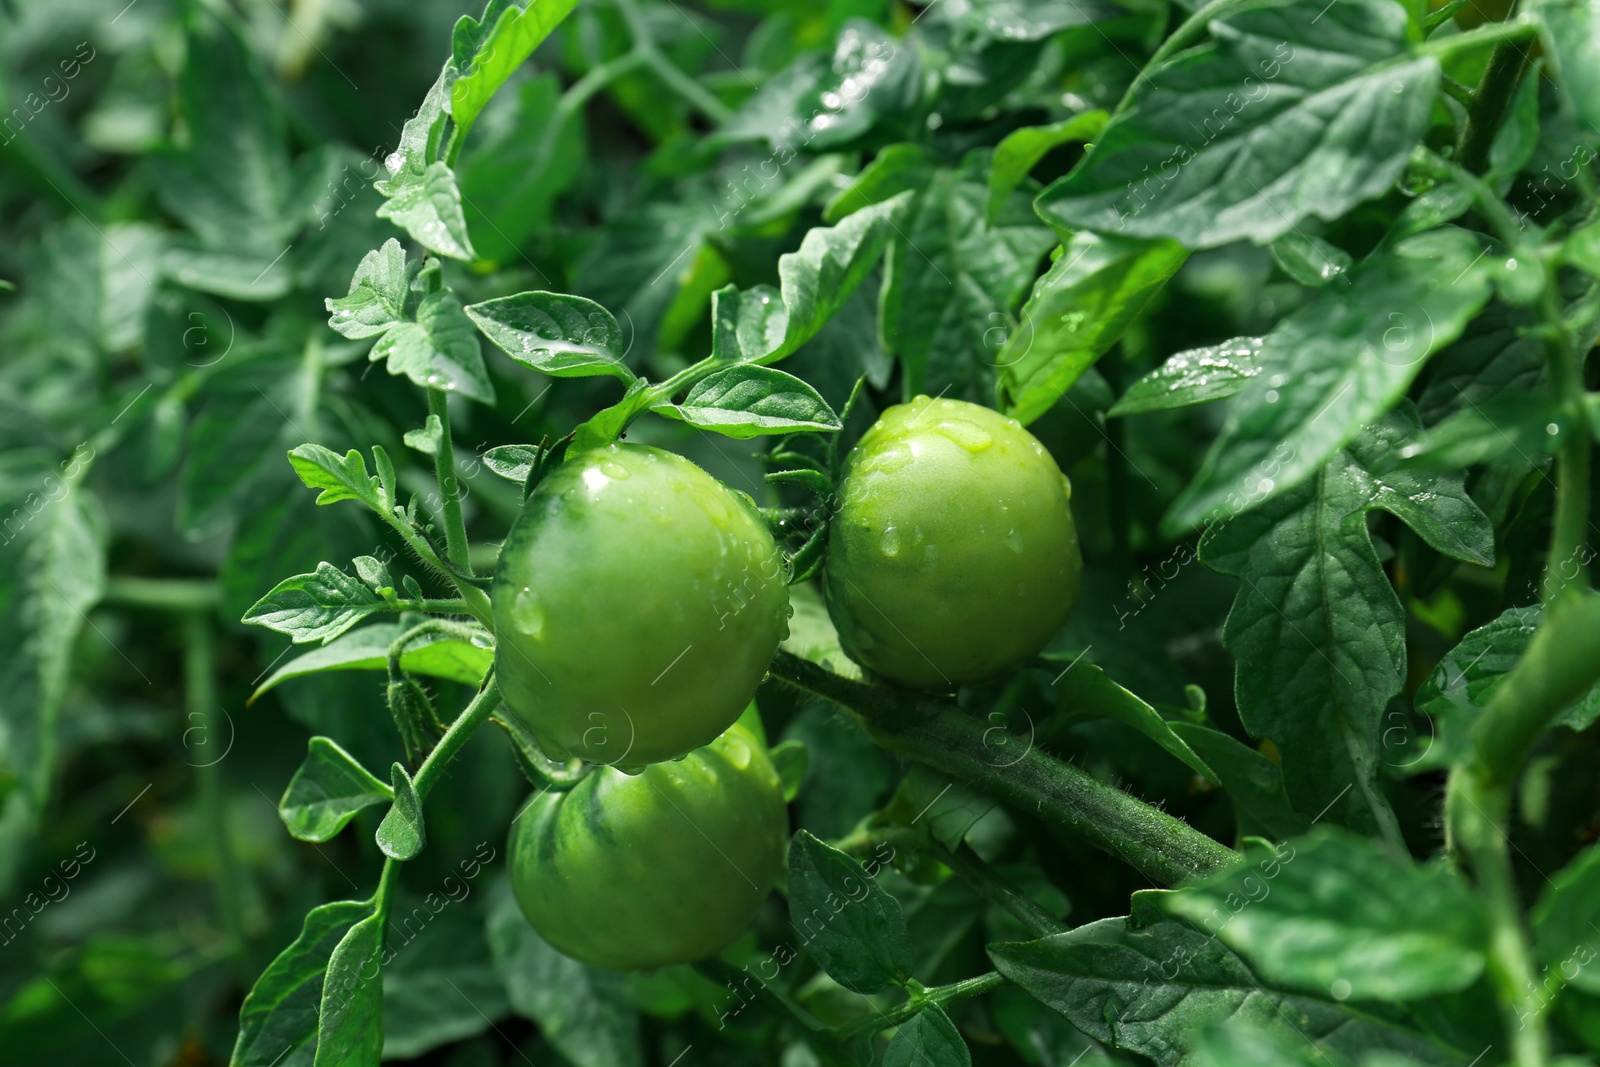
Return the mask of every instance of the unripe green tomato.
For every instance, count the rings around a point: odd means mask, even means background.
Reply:
[[[1079,590],[1082,563],[1069,503],[1071,487],[1046,449],[1016,421],[973,403],[922,396],[887,410],[849,453],[829,536],[825,577],[828,607],[846,653],[882,677],[915,688],[944,689],[983,680],[1022,664],[1039,651],[1062,624]]]
[[[750,503],[677,454],[645,446],[617,443],[571,456],[536,485],[502,547],[491,591],[497,637],[496,670],[506,706],[526,724],[550,759],[578,758],[630,770],[677,757],[709,743],[736,720],[754,694],[787,627],[787,586],[782,558],[767,527]]]
[[[678,761],[654,764],[634,777],[603,766],[566,793],[547,792],[535,799],[513,826],[509,848],[513,890],[525,916],[542,937],[561,952],[589,964],[624,971],[690,962],[715,953],[743,933],[783,869],[787,819],[780,779],[762,744],[741,725],[734,725],[712,743]]]

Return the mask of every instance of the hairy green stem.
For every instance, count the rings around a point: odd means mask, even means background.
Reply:
[[[221,762],[231,747],[233,728],[218,703],[215,645],[212,616],[209,610],[192,610],[185,614],[184,671],[188,726],[184,737],[198,728],[204,738],[195,763],[200,805],[206,821],[206,831],[219,917],[226,941],[226,954],[234,959],[243,972],[249,969],[243,957],[247,945],[243,914],[244,891],[240,879],[241,870],[233,851],[221,774]]]
[[[495,629],[490,599],[484,591],[471,583],[460,580],[450,573],[450,568],[439,557],[427,540],[420,535],[401,515],[379,509],[377,513],[401,538],[423,563],[451,580],[460,594],[464,608],[475,620],[493,635]]]
[[[1170,886],[1223,868],[1238,860],[1237,853],[1186,824],[1034,747],[1031,740],[1014,737],[995,738],[996,730],[950,705],[846,679],[780,649],[770,668],[773,676],[855,712],[880,746],[965,782],[1019,810],[1034,813],[1051,824],[1074,831],[1100,849],[1121,858],[1153,880]]]
[[[928,989],[904,1004],[840,1028],[840,1037],[849,1038],[880,1031],[903,1023],[911,1019],[929,1004],[942,1006],[991,991],[1007,984],[1009,980],[997,972],[992,971],[983,975]]]
[[[1457,159],[1461,166],[1473,173],[1483,173],[1487,168],[1494,138],[1509,108],[1511,100],[1527,63],[1527,49],[1521,40],[1503,40],[1496,46],[1468,106],[1467,119],[1458,144]]]
[[[1548,1037],[1544,1023],[1545,1005],[1538,988],[1532,948],[1515,885],[1506,835],[1510,802],[1510,787],[1485,782],[1474,767],[1453,770],[1448,782],[1446,804],[1453,845],[1469,860],[1491,922],[1487,974],[1502,1006],[1506,1031],[1511,1045],[1511,1062],[1520,1067],[1545,1067],[1549,1057]]]
[[[443,770],[477,729],[485,722],[499,705],[500,697],[497,683],[491,670],[480,690],[462,713],[448,728],[438,744],[425,760],[413,778],[413,787],[420,802],[425,799]]]
[[[441,500],[441,510],[445,532],[447,557],[458,567],[470,575],[472,571],[453,455],[453,444],[448,407],[448,394],[441,389],[429,388],[428,393],[429,414],[439,419],[441,426],[436,463],[436,478]]]
[[[215,581],[194,579],[180,579],[129,577],[113,577],[108,582],[102,602],[109,605],[175,612],[196,612],[214,609],[220,602],[220,587]]]

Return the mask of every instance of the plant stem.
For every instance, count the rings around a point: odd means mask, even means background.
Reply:
[[[1488,975],[1502,1006],[1514,1064],[1520,1067],[1544,1067],[1548,1059],[1548,1038],[1543,1020],[1545,1005],[1538,991],[1532,950],[1513,877],[1505,831],[1510,803],[1510,787],[1486,783],[1472,767],[1453,770],[1448,783],[1446,805],[1453,842],[1468,858],[1487,907],[1490,923]]]
[[[447,557],[458,567],[470,575],[472,571],[453,455],[453,446],[446,391],[430,388],[428,392],[429,414],[438,418],[442,426],[436,459],[436,477],[441,500],[441,509],[445,531]]]
[[[379,883],[371,900],[375,911],[386,922],[389,913],[394,889],[397,883],[399,870],[402,862],[386,856]]]
[[[419,800],[424,800],[447,764],[451,761],[472,735],[490,716],[500,703],[498,687],[491,669],[480,690],[462,713],[448,728],[438,744],[425,760],[413,778],[413,787]]]
[[[1494,138],[1507,111],[1527,61],[1527,50],[1520,40],[1504,40],[1496,46],[1468,107],[1467,120],[1458,145],[1457,160],[1463,168],[1474,173],[1482,173],[1487,167]]]
[[[728,121],[732,113],[715,96],[673,64],[667,56],[660,51],[634,0],[617,0],[617,5],[634,40],[633,48],[642,55],[644,62],[675,92],[719,127]]]
[[[1547,608],[1559,594],[1571,596],[1588,589],[1588,577],[1579,555],[1588,535],[1590,503],[1590,425],[1585,404],[1581,354],[1568,333],[1555,267],[1546,261],[1542,309],[1545,317],[1545,354],[1550,392],[1567,425],[1567,435],[1558,452],[1556,508],[1542,596]],[[1572,578],[1556,573],[1562,584],[1553,583],[1551,575],[1570,561],[1576,562]]]
[[[1473,727],[1474,750],[1471,761],[1452,770],[1447,789],[1446,816],[1452,847],[1469,861],[1490,913],[1489,975],[1502,1004],[1514,1062],[1520,1067],[1544,1067],[1549,1057],[1549,1040],[1544,1018],[1549,1002],[1538,987],[1532,945],[1520,903],[1510,856],[1509,819],[1515,782],[1532,749],[1557,716],[1600,680],[1600,597],[1592,596],[1580,561],[1568,577],[1559,570],[1578,557],[1588,529],[1590,434],[1583,406],[1582,360],[1568,333],[1553,267],[1546,261],[1543,302],[1550,391],[1569,426],[1558,457],[1557,507],[1543,585],[1544,618],[1526,652],[1497,688]]]
[[[194,579],[161,579],[134,577],[113,577],[108,582],[102,601],[109,605],[175,612],[196,612],[214,609],[220,601],[220,588],[215,581]]]
[[[472,584],[455,579],[427,541],[416,533],[401,516],[381,511],[377,512],[415,553],[422,562],[442,575],[450,578],[461,594],[463,604],[467,612],[490,633],[494,634],[494,623],[490,601],[486,593]]]
[[[1033,747],[1032,742],[1008,736],[1002,745],[990,740],[994,730],[951,705],[849,680],[780,649],[770,668],[772,675],[806,691],[828,699],[860,716],[867,730],[881,746],[961,780],[1021,810],[1035,812],[1052,825],[1073,830],[1104,851],[1121,858],[1153,880],[1170,885],[1229,866],[1238,854],[1183,822]],[[1019,747],[1026,749],[1020,758],[1008,755]]]
[[[929,1004],[941,1006],[988,992],[1008,984],[1008,979],[997,972],[991,971],[986,974],[929,989],[919,998],[915,998],[886,1012],[882,1012],[843,1027],[837,1031],[841,1037],[848,1038],[879,1031],[898,1025],[911,1019]]]
[[[188,721],[200,729],[204,738],[203,761],[196,763],[199,803],[204,813],[218,912],[226,943],[226,954],[234,959],[243,972],[250,970],[243,956],[246,946],[243,917],[243,890],[239,880],[240,868],[234,857],[227,818],[227,802],[223,790],[220,765],[228,750],[213,758],[213,747],[220,744],[226,728],[230,750],[233,728],[219,708],[216,684],[216,661],[211,612],[193,609],[185,615],[184,673]]]

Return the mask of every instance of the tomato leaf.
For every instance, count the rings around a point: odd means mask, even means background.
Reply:
[[[1175,409],[1229,397],[1238,392],[1260,370],[1258,360],[1263,340],[1253,337],[1237,337],[1218,345],[1187,350],[1172,355],[1159,367],[1131,385],[1107,414],[1114,417]]]
[[[790,919],[803,944],[833,979],[856,993],[873,993],[909,979],[913,960],[909,936],[900,903],[876,883],[856,860],[824,843],[805,830],[798,831],[791,845],[789,865]]]
[[[1244,239],[1268,244],[1311,215],[1331,220],[1389,189],[1427,128],[1440,75],[1439,61],[1429,56],[1407,57],[1406,13],[1391,0],[1345,0],[1326,10],[1291,0],[1219,17],[1212,25],[1212,40],[1179,53],[1141,75],[1126,106],[1118,112],[1080,165],[1041,193],[1037,208],[1053,225],[1146,238],[1170,238],[1193,250]]]
[[[399,226],[430,251],[454,259],[469,261],[477,257],[469,233],[459,190],[453,170],[441,160],[429,164],[419,177],[396,186],[386,203],[379,207],[377,214]]]
[[[1195,1049],[1208,1025],[1234,1018],[1293,1038],[1311,1040],[1330,1054],[1354,1058],[1381,1049],[1404,1053],[1426,1064],[1456,1063],[1425,1038],[1371,1017],[1354,1015],[1325,997],[1266,989],[1245,962],[1215,936],[1173,921],[1136,926],[1130,918],[1106,918],[1032,942],[989,944],[987,952],[1000,973],[1064,1016],[1087,1035],[1111,1047],[1146,1056],[1160,1067],[1177,1067]]]
[[[1183,265],[1188,254],[1172,241],[1140,242],[1085,233],[1072,236],[1048,271],[1037,280],[1021,313],[1021,323],[1007,333],[993,360],[999,369],[998,384],[1001,410],[1028,424],[1049,410],[1116,341],[1162,285]]]
[[[492,0],[480,20],[463,14],[454,27],[452,64],[461,72],[449,89],[449,112],[464,136],[495,92],[576,6],[578,0]]]
[[[913,764],[908,769],[883,813],[906,825],[927,828],[934,838],[950,850],[958,849],[972,827],[998,806],[993,799],[978,791],[919,764]],[[994,732],[1001,738],[996,747],[1001,748],[1010,735],[1002,728]],[[1003,763],[1007,757],[1003,753],[996,756],[996,763]]]
[[[294,643],[317,641],[327,644],[373,613],[389,609],[388,605],[357,579],[324,560],[313,573],[297,575],[282,581],[252,606],[241,621],[263,626],[289,636]]]
[[[291,465],[307,487],[320,491],[315,503],[325,505],[347,500],[357,500],[381,511],[382,489],[380,478],[368,474],[364,459],[359,452],[352,450],[342,457],[322,446],[308,443],[298,446],[289,453]]]
[[[901,135],[891,139],[904,140],[920,94],[922,72],[917,49],[863,18],[852,18],[841,28],[831,52],[805,51],[752,94],[716,134],[718,141],[765,141],[790,158],[801,147],[813,151],[850,143],[875,128]]]
[[[1583,0],[1534,0],[1528,6],[1529,11],[1541,18],[1544,29],[1542,35],[1546,53],[1556,58],[1557,83],[1582,124],[1590,127],[1600,124],[1600,13]]]
[[[270,300],[287,294],[293,277],[282,261],[309,211],[294,193],[295,176],[288,155],[282,111],[274,105],[257,55],[230,21],[210,11],[196,9],[186,20],[183,44],[187,60],[183,65],[178,102],[187,136],[183,145],[156,154],[154,190],[167,211],[186,225],[194,239],[178,239],[163,256],[164,267],[192,288],[244,300]]]
[[[1214,784],[1222,784],[1219,776],[1172,728],[1171,724],[1154,708],[1107,676],[1099,666],[1086,663],[1063,673],[1055,684],[1060,708],[1073,715],[1103,716],[1120,721],[1143,734],[1199,775]]]
[[[1263,865],[1252,862],[1157,897],[1161,909],[1215,935],[1240,955],[1261,978],[1272,985],[1341,999],[1401,1001],[1458,991],[1472,984],[1483,971],[1488,941],[1488,920],[1482,903],[1458,873],[1439,863],[1422,866],[1385,857],[1373,841],[1325,827],[1313,835],[1283,846]]]
[[[292,836],[300,840],[319,842],[330,840],[362,809],[393,800],[393,791],[373,776],[353,757],[330,738],[315,735],[309,740],[307,757],[294,774],[278,806],[279,815]]]
[[[786,803],[793,802],[798,794],[807,769],[809,751],[803,740],[791,739],[778,744],[770,750],[769,755],[779,775]]]
[[[457,297],[447,290],[424,292],[424,276],[437,269],[436,259],[409,265],[398,240],[391,239],[362,258],[346,297],[326,299],[330,326],[348,338],[378,337],[368,356],[373,361],[386,360],[390,374],[405,374],[419,386],[458,392],[485,403],[492,403],[494,396],[474,330]]]
[[[850,182],[827,202],[823,212],[823,220],[831,225],[859,210],[879,204],[903,192],[921,190],[931,181],[934,171],[934,157],[925,146],[909,142],[885,146]]]
[[[988,193],[989,152],[980,150],[969,153],[958,170],[941,169],[923,192],[914,195],[899,218],[889,247],[880,305],[880,329],[885,349],[899,358],[906,371],[905,395],[927,392],[987,403],[992,390],[993,368],[1007,366],[996,350],[1042,259],[1055,240],[1020,196],[1014,196],[993,226],[984,222]]]
[[[1459,474],[1430,474],[1392,469],[1394,451],[1420,428],[1408,403],[1386,417],[1308,482],[1209,528],[1200,543],[1200,559],[1213,569],[1242,579],[1224,627],[1223,644],[1236,659],[1235,690],[1241,720],[1253,737],[1272,739],[1280,751],[1289,795],[1300,810],[1320,812],[1354,795],[1358,820],[1377,818],[1386,804],[1376,792],[1380,720],[1388,700],[1400,690],[1405,672],[1404,611],[1373,546],[1366,524],[1367,511],[1380,508],[1396,515],[1434,547],[1456,559],[1490,566],[1493,559],[1493,533],[1486,517],[1466,494]]]
[[[1492,621],[1467,633],[1441,660],[1416,691],[1416,711],[1430,720],[1433,732],[1422,753],[1405,764],[1405,770],[1415,773],[1440,769],[1470,760],[1474,748],[1473,726],[1501,682],[1523,657],[1539,628],[1543,614],[1540,604],[1508,608]],[[1600,686],[1596,687],[1556,718],[1555,722],[1581,732],[1600,718]],[[1552,577],[1570,580],[1595,553],[1585,546],[1576,559],[1557,562]]]
[[[884,1067],[971,1067],[971,1055],[961,1035],[942,1008],[935,1004],[928,1004],[908,1021],[900,1025],[889,1041],[882,1060]]]
[[[1260,371],[1230,400],[1226,422],[1193,483],[1173,505],[1165,524],[1173,533],[1232,510],[1231,500],[1268,498],[1300,484],[1349,441],[1394,406],[1422,368],[1427,357],[1456,338],[1490,297],[1490,274],[1479,239],[1464,231],[1449,229],[1425,233],[1373,254],[1349,273],[1349,282],[1324,289],[1316,301],[1285,319],[1265,337],[1258,359]]]
[[[376,834],[376,841],[381,851],[393,860],[410,860],[420,853],[425,845],[425,828],[421,802],[415,791],[410,777],[402,765],[395,763],[391,768],[393,803],[381,822]]]
[[[546,1040],[577,1067],[641,1067],[644,1061],[639,1018],[626,992],[624,975],[586,965],[562,955],[542,940],[524,918],[506,884],[503,880],[492,892],[487,923],[488,938],[496,969],[501,975],[514,1012],[538,1023]]]
[[[650,410],[739,440],[761,435],[809,431],[834,432],[842,428],[838,417],[816,391],[799,379],[770,367],[742,365],[715,372],[694,385],[680,403],[656,405]]]
[[[1529,916],[1539,963],[1558,969],[1562,979],[1576,988],[1592,994],[1600,993],[1600,969],[1590,966],[1595,953],[1596,931],[1600,926],[1600,848],[1590,846],[1550,878]]]
[[[892,216],[905,206],[907,194],[901,194],[872,207],[855,212],[834,227],[815,227],[808,231],[797,251],[778,257],[779,290],[763,285],[743,292],[729,285],[713,294],[712,310],[713,328],[712,357],[727,362],[771,363],[786,357],[811,338],[844,303],[872,270],[888,242]]]
[[[381,957],[386,916],[374,913],[352,925],[333,949],[328,961],[317,1022],[317,1045],[312,1067],[377,1067],[382,1042],[382,980]]]
[[[1325,240],[1294,231],[1282,235],[1271,243],[1270,250],[1274,261],[1284,272],[1301,285],[1317,289],[1324,288],[1347,272],[1354,263],[1349,254]]]
[[[1402,448],[1399,455],[1409,466],[1448,469],[1493,462],[1513,455],[1524,460],[1555,453],[1566,434],[1564,417],[1545,392],[1508,391],[1455,412]]]
[[[626,351],[618,322],[603,306],[585,298],[556,293],[532,291],[486,301],[466,307],[465,312],[490,341],[519,363],[557,377],[611,375],[628,383],[636,378],[622,361]]]
[[[270,1067],[277,1063],[310,1064],[317,1042],[319,1010],[331,955],[353,925],[372,915],[371,902],[337,901],[314,908],[306,915],[300,935],[263,970],[241,1006],[239,1027],[230,1067]]]
[[[1240,836],[1260,836],[1272,840],[1282,840],[1304,833],[1310,826],[1309,818],[1294,809],[1285,792],[1282,771],[1277,763],[1222,731],[1190,722],[1171,721],[1168,727],[1214,771],[1233,804]]]
[[[106,586],[107,525],[94,497],[67,479],[92,459],[92,452],[77,451],[59,467],[26,450],[7,453],[0,465],[0,500],[5,502],[4,540],[0,542],[0,630],[10,651],[0,664],[0,677],[6,697],[0,704],[0,727],[7,740],[0,748],[0,780],[9,779],[8,787],[20,784],[33,811],[42,811],[50,790],[58,742],[58,723],[72,677],[74,648]],[[0,787],[0,798],[12,791]]]
[[[1063,121],[1043,126],[1024,127],[1007,134],[996,146],[993,152],[985,211],[985,223],[992,226],[998,221],[1010,196],[1026,179],[1030,171],[1052,150],[1064,144],[1076,141],[1092,141],[1101,134],[1110,118],[1104,110],[1096,109],[1083,112]]]
[[[326,300],[327,309],[331,312],[330,325],[344,337],[358,339],[380,334],[405,318],[410,286],[414,271],[408,268],[406,253],[398,240],[390,238],[379,248],[369,252],[363,257],[354,274],[347,297]]]

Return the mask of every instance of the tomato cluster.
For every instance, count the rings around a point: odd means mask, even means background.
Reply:
[[[734,722],[751,699],[788,627],[787,567],[754,505],[678,455],[645,446],[617,443],[571,456],[536,485],[503,546],[491,593],[497,632],[496,667],[507,709],[527,726],[548,756],[601,765],[570,790],[539,795],[512,830],[512,883],[525,915],[549,943],[579,960],[624,971],[689,961],[720,950],[746,926],[781,871],[786,824],[782,789],[761,740]],[[1082,565],[1069,505],[1070,486],[1042,445],[1014,420],[969,403],[920,397],[888,410],[848,455],[831,522],[824,584],[829,610],[846,652],[878,677],[915,688],[949,689],[1015,668],[1037,652],[1059,627],[1077,592]]]

